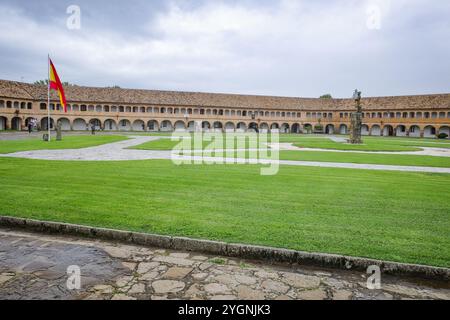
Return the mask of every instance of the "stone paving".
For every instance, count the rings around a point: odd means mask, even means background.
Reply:
[[[259,262],[204,255],[198,253],[174,251],[72,237],[52,236],[0,228],[0,299],[42,299],[151,300],[183,299],[190,300],[258,300],[262,299],[295,300],[303,300],[430,299],[441,299],[450,300],[450,283],[409,279],[390,276],[382,276],[382,290],[368,290],[366,283],[366,274],[361,272],[282,265],[271,265]],[[66,270],[69,265],[78,265],[81,269],[81,290],[69,290],[66,285],[68,276]]]
[[[0,154],[0,157],[27,158],[31,159],[73,161],[119,161],[159,159],[174,160],[201,161],[212,163],[218,159],[213,157],[191,156],[182,156],[175,154],[170,151],[142,150],[128,149],[131,147],[167,137],[151,136],[129,136],[130,139],[123,141],[92,147],[80,149],[42,150],[27,151],[5,154]],[[450,173],[450,168],[425,167],[415,166],[379,165],[367,164],[342,163],[324,162],[300,161],[259,159],[251,161],[248,159],[236,159],[226,158],[222,160],[226,163],[248,164],[249,162],[265,165],[284,165],[314,167],[339,168],[373,170],[415,172],[440,173]],[[313,151],[321,151],[317,149]]]

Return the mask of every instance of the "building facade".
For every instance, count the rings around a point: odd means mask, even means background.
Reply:
[[[65,88],[68,105],[68,113],[63,112],[55,93],[52,93],[50,106],[47,105],[47,87],[11,81],[0,80],[0,130],[26,130],[29,122],[35,119],[38,129],[45,130],[49,122],[47,107],[51,109],[50,126],[52,130],[59,121],[63,130],[85,131],[90,129],[93,124],[97,130],[112,131],[136,131],[159,132],[193,130],[201,125],[203,131],[242,131],[257,129],[261,132],[276,130],[282,133],[302,133],[347,134],[350,126],[350,116],[355,107],[353,99],[320,99],[221,94],[141,90],[114,88],[98,88],[75,86],[69,86]],[[450,94],[362,98],[363,120],[362,135],[383,136],[435,137],[440,133],[445,133],[450,136]]]

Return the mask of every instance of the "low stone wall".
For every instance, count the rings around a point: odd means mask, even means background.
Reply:
[[[450,280],[450,269],[420,265],[400,263],[331,254],[313,253],[284,249],[241,244],[234,244],[216,241],[202,240],[180,237],[175,237],[115,230],[62,223],[40,221],[13,217],[0,216],[0,227],[25,229],[36,232],[54,234],[69,235],[110,240],[139,245],[168,249],[188,251],[246,259],[261,260],[268,262],[294,264],[336,268],[350,270],[366,271],[369,266],[378,265],[383,273],[388,274],[409,276],[448,281]]]

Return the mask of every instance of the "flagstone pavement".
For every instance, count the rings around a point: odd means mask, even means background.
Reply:
[[[383,287],[379,290],[368,290],[366,273],[331,269],[321,269],[301,266],[273,265],[252,261],[205,255],[193,252],[184,252],[144,247],[73,237],[52,236],[0,228],[0,299],[68,299],[125,300],[148,299],[157,300],[174,299],[249,300],[272,299],[289,300],[296,299],[300,300],[399,299],[450,299],[450,285],[446,283],[409,279],[383,275],[381,281]],[[69,290],[67,286],[68,279],[67,268],[74,265],[79,266],[81,271],[81,289]]]

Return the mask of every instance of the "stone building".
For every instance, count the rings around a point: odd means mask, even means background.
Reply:
[[[322,126],[324,134],[347,134],[350,126],[350,116],[355,107],[353,99],[324,99],[201,93],[141,90],[114,88],[99,88],[76,86],[65,87],[68,104],[68,112],[64,114],[53,91],[51,99],[51,128],[55,127],[56,121],[60,121],[63,130],[87,131],[92,123],[100,130],[109,131],[146,131],[150,132],[182,130],[194,130],[195,123],[201,124],[202,130],[219,131],[244,131],[257,128],[261,132],[277,130],[282,133],[309,133]],[[438,133],[447,133],[450,137],[450,94],[366,98],[362,99],[363,121],[362,134],[376,136],[436,137]],[[47,87],[11,81],[0,80],[0,130],[25,130],[29,121],[36,119],[40,129],[47,129]]]

